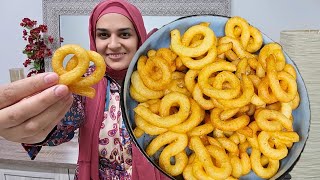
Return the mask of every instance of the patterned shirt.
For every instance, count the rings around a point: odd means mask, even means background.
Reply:
[[[120,107],[120,87],[117,82],[108,77],[108,85],[106,88],[106,102],[104,115],[104,119],[101,126],[99,136],[99,154],[99,177],[103,180],[127,180],[131,179],[132,173],[132,161],[131,140],[124,124]],[[23,144],[23,145],[31,159],[34,159],[41,149],[42,146],[55,146],[71,140],[74,136],[75,132],[85,120],[84,109],[84,98],[75,95],[74,102],[71,108],[60,123],[56,126],[48,136],[46,140],[40,143],[31,145],[27,144]],[[75,172],[75,179],[78,179],[78,166]]]

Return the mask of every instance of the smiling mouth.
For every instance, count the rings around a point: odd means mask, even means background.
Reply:
[[[110,53],[106,55],[108,56],[107,57],[111,59],[118,59],[123,57],[126,53]]]

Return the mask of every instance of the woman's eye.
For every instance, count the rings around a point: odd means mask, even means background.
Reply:
[[[98,37],[103,38],[108,38],[110,36],[106,33],[100,33],[99,32]]]
[[[122,32],[121,37],[126,39],[130,37],[131,36],[130,33],[123,33]]]

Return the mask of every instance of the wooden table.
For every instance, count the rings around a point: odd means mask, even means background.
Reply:
[[[57,166],[65,168],[75,168],[78,156],[78,144],[75,139],[69,142],[58,146],[50,147],[43,146],[40,152],[34,160],[30,159],[27,153],[21,145],[20,143],[16,143],[7,141],[0,137],[0,163],[7,163],[22,164],[28,166],[36,166],[57,167]]]

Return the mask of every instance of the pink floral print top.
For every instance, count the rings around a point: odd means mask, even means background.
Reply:
[[[106,88],[106,101],[103,124],[102,123],[99,135],[99,153],[99,177],[103,180],[130,180],[132,176],[132,158],[131,141],[123,120],[120,105],[120,88],[119,84],[107,76],[108,81],[108,85]],[[43,142],[36,144],[22,144],[28,153],[31,159],[34,159],[40,151],[42,146],[55,146],[71,140],[74,136],[75,132],[85,120],[84,107],[85,106],[83,97],[75,96],[73,105],[62,121],[57,125]],[[75,179],[78,179],[78,168],[75,171]]]

